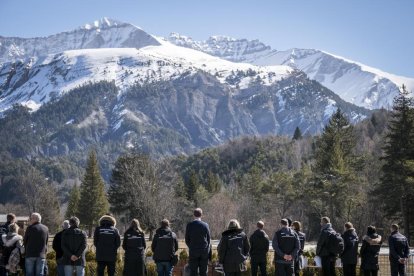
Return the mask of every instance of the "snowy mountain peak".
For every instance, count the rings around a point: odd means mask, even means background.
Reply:
[[[126,24],[126,23],[116,20],[108,18],[109,17],[104,17],[99,20],[96,20],[92,23],[85,24],[82,28],[83,29],[89,30],[92,29],[103,29],[115,26],[122,25]]]

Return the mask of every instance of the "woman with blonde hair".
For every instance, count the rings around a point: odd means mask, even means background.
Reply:
[[[19,226],[15,223],[11,223],[8,227],[8,233],[1,236],[3,244],[3,259],[7,273],[6,275],[17,275],[20,269],[19,265],[22,253],[23,255],[24,253],[23,240],[22,236],[18,234]]]
[[[139,275],[142,276],[146,274],[145,269],[146,271],[144,258],[145,253],[146,245],[144,233],[140,226],[138,219],[133,219],[130,224],[129,229],[125,232],[122,246],[125,251],[124,269],[123,274],[125,276],[135,276]]]
[[[239,276],[242,272],[246,270],[246,262],[250,248],[249,241],[246,235],[237,220],[233,219],[229,223],[227,229],[222,233],[222,237],[218,246],[218,251],[219,263],[223,265],[223,268],[225,275],[232,276]]]

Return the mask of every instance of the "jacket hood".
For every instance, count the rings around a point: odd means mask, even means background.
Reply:
[[[240,229],[233,228],[235,229],[230,229],[226,230],[223,232],[222,233],[223,236],[226,236],[232,234],[237,233],[237,234],[242,232],[244,230],[240,228]]]
[[[164,235],[168,234],[172,232],[171,228],[159,228],[156,230],[156,234],[158,234],[162,236],[163,235]]]
[[[22,236],[21,236],[16,233],[8,233],[7,235],[5,234],[2,235],[2,239],[3,243],[6,247],[10,247],[12,246],[18,241],[23,239]]]
[[[367,241],[370,245],[377,245],[381,243],[382,238],[381,236],[377,234],[374,234],[370,236],[366,235],[363,238],[363,240]]]
[[[328,223],[322,226],[322,230],[323,230],[327,229],[332,228],[332,224],[330,223]]]
[[[105,215],[101,217],[99,221],[101,226],[108,225],[113,226],[115,227],[116,225],[116,221],[114,217],[107,215]]]

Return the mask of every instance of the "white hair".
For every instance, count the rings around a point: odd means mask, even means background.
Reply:
[[[38,213],[32,213],[31,215],[31,219],[35,220],[37,222],[41,223],[41,219],[42,219],[41,215]]]

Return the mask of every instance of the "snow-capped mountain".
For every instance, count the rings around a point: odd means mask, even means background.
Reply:
[[[345,100],[356,105],[371,109],[382,108],[391,108],[393,99],[397,94],[401,86],[405,84],[409,91],[414,91],[414,79],[394,75],[323,51],[311,49],[292,49],[284,51],[280,51],[274,50],[257,40],[236,39],[227,37],[216,36],[212,37],[205,41],[195,41],[188,37],[180,35],[176,33],[172,33],[168,40],[177,45],[194,49],[225,59],[237,62],[245,62],[257,65],[289,65],[303,71],[311,78],[319,82],[336,93]]]

